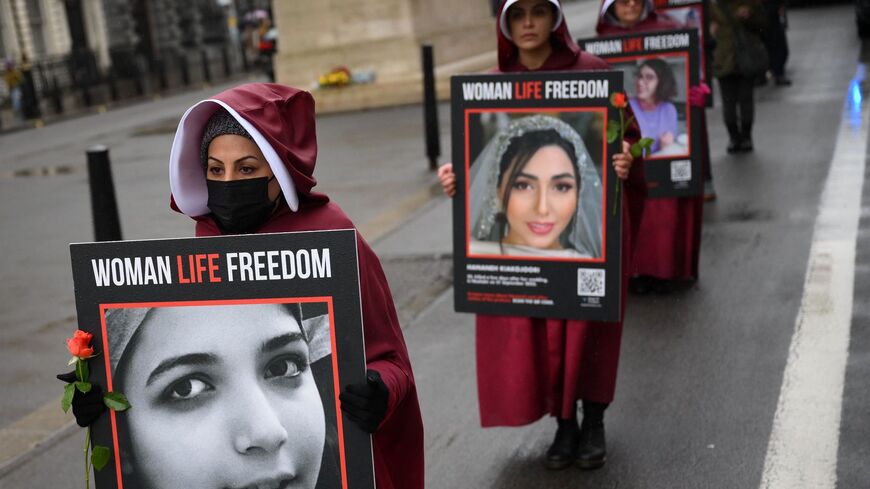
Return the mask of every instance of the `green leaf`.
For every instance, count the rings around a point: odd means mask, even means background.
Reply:
[[[66,385],[64,389],[64,394],[61,401],[61,406],[64,412],[68,412],[71,405],[75,390],[75,385],[71,383]]]
[[[93,446],[91,456],[91,462],[94,468],[98,471],[102,470],[107,464],[111,458],[111,452],[108,447],[97,445]]]
[[[125,411],[131,407],[129,402],[123,394],[118,392],[109,392],[104,395],[104,403],[107,407],[116,411]]]
[[[637,158],[641,156],[644,148],[638,143],[635,143],[630,146],[630,153],[632,157]]]
[[[621,129],[619,123],[615,121],[609,121],[607,129],[607,143],[613,143],[618,137]]]
[[[644,149],[649,149],[652,145],[654,143],[654,139],[646,137],[644,137],[639,140],[637,144],[641,146]]]
[[[85,393],[89,392],[92,388],[92,384],[88,382],[81,382],[77,381],[76,383],[75,381],[75,386],[80,392]]]

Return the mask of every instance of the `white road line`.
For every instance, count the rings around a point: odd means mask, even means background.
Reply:
[[[862,64],[850,86],[829,172],[821,198],[820,210],[815,224],[802,301],[797,317],[770,438],[760,487],[764,489],[835,488],[837,477],[837,458],[842,400],[852,312],[856,242],[870,118],[870,104],[861,104],[860,82],[865,77]]]

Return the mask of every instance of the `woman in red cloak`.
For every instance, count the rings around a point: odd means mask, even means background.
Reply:
[[[326,195],[313,192],[316,181],[313,175],[317,154],[313,98],[308,92],[276,84],[255,83],[238,86],[220,93],[191,107],[181,119],[172,147],[170,159],[170,179],[173,208],[196,220],[196,237],[243,233],[270,233],[354,228],[353,222]],[[360,235],[357,242],[368,383],[348,386],[340,395],[342,411],[372,436],[376,483],[379,489],[418,489],[424,486],[423,429],[412,369],[387,282],[378,258]]]
[[[577,463],[580,468],[592,469],[604,466],[606,454],[603,419],[604,411],[613,399],[623,322],[600,322],[508,316],[476,315],[476,340],[479,404],[482,427],[527,425],[548,414],[557,418],[557,429],[554,440],[547,452],[545,462],[549,469],[562,469]],[[570,35],[558,0],[503,0],[499,9],[498,38],[498,66],[493,73],[556,71],[609,70],[609,65],[599,58],[581,51]],[[632,244],[644,205],[645,187],[641,165],[634,164],[627,150],[629,143],[639,140],[639,130],[634,123],[627,131],[622,153],[615,155],[613,163],[619,178],[624,179],[622,270],[629,270]],[[439,177],[446,193],[451,196],[455,193],[455,176],[450,163],[439,168]],[[583,417],[582,426],[577,423],[577,400],[582,400]],[[626,289],[622,290],[624,312]],[[623,284],[627,284],[628,276],[623,275]]]
[[[700,248],[703,207],[703,196],[691,197],[647,199],[640,225],[639,236],[634,257],[631,288],[635,293],[645,293],[651,290],[664,293],[669,292],[677,280],[697,280]],[[604,0],[596,29],[600,36],[619,35],[636,32],[677,29],[678,24],[665,15],[657,14],[651,0]],[[704,107],[703,88],[691,87],[689,95],[690,103],[694,106]],[[707,134],[705,117],[702,115],[700,128],[702,143],[702,155],[706,159]]]

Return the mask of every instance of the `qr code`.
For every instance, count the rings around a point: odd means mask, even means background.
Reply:
[[[690,181],[692,178],[691,164],[690,160],[676,160],[671,162],[670,170],[672,182],[679,182]]]
[[[578,269],[578,296],[605,297],[605,271],[601,269]]]

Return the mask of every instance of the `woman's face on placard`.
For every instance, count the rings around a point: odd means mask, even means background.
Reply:
[[[577,209],[579,185],[572,162],[564,149],[555,145],[549,145],[539,148],[530,158],[513,183],[506,206],[503,202],[508,223],[508,231],[503,241],[505,243],[544,249],[561,249],[560,236],[570,223]],[[499,190],[503,201],[509,182],[505,177]]]
[[[657,74],[651,67],[644,65],[636,72],[635,81],[635,85],[637,97],[639,100],[651,103],[657,102],[656,97],[656,92],[658,88],[659,79]]]
[[[224,489],[279,488],[315,488],[319,472],[325,436],[325,422],[323,406],[310,369],[308,347],[297,321],[283,306],[276,304],[168,307],[154,309],[140,327],[137,343],[124,369],[123,390],[133,406],[126,414],[130,433],[133,467],[145,487],[152,489],[185,488]]]
[[[537,50],[549,41],[556,18],[552,5],[548,0],[520,0],[509,8],[507,15],[508,24],[512,40],[519,50]]]
[[[629,26],[633,26],[641,20],[644,8],[644,0],[615,0],[613,10],[616,17],[623,25]]]

